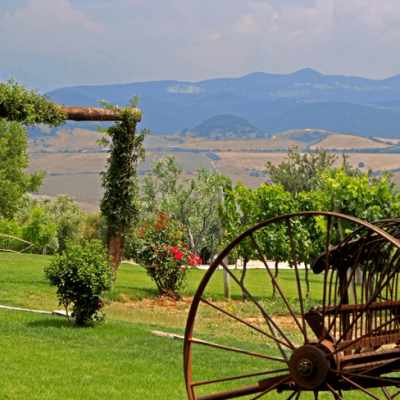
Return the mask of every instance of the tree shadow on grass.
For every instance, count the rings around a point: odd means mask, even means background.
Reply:
[[[67,318],[63,317],[53,316],[52,318],[44,319],[33,321],[28,322],[27,325],[33,328],[54,328],[63,329],[67,328],[76,329],[91,329],[95,326],[95,322],[89,322],[85,325],[73,326],[69,323]]]

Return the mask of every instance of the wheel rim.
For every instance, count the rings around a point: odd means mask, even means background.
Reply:
[[[329,391],[337,398],[342,398],[343,391],[357,389],[377,399],[368,389],[375,386],[399,386],[400,382],[382,375],[387,372],[372,376],[369,368],[361,371],[365,376],[360,378],[360,369],[350,367],[356,353],[368,347],[367,342],[374,333],[394,332],[400,336],[400,329],[397,320],[388,318],[395,308],[389,304],[385,310],[371,311],[371,307],[378,307],[372,303],[381,303],[385,295],[397,300],[399,267],[394,265],[400,254],[400,244],[396,237],[400,236],[400,220],[389,220],[371,224],[342,214],[327,212],[304,212],[280,216],[261,223],[246,231],[223,250],[207,271],[194,297],[187,324],[184,347],[184,369],[189,400],[219,400],[249,395],[253,399],[259,399],[274,389],[287,390],[290,384],[296,387],[289,392],[289,398],[298,398],[304,391],[314,391],[316,398],[320,391]],[[303,336],[303,343],[299,345],[294,343],[274,319],[267,312],[257,299],[223,264],[223,259],[240,243],[246,239],[251,240],[280,296],[296,326]],[[296,218],[326,218],[325,252],[315,264],[313,269],[324,272],[323,292],[320,310],[309,312],[305,309],[297,259],[295,237],[292,226]],[[271,355],[266,352],[259,353],[196,339],[194,333],[194,324],[199,318],[198,312],[200,304],[208,306],[273,341],[280,348],[281,356]],[[300,311],[296,315],[280,284],[275,280],[267,261],[263,258],[263,248],[258,242],[257,232],[274,224],[286,223],[298,293]],[[193,344],[264,359],[277,365],[275,369],[230,376],[220,376],[202,381],[193,381],[192,350]],[[203,297],[204,292],[211,278],[220,265],[224,268],[236,284],[244,291],[266,321],[266,326],[262,327],[252,324]],[[363,262],[366,266],[363,275],[363,282],[370,282],[374,275],[374,269],[368,270],[368,256],[374,255],[374,266],[381,257],[371,298],[366,298],[367,289],[361,288],[352,305],[346,294],[351,286],[357,267]],[[334,251],[330,245],[333,221],[346,221],[356,228]],[[236,382],[246,378],[254,378],[257,384],[245,386],[238,385],[226,391],[208,392],[197,396],[198,387],[229,381]],[[317,323],[312,320],[318,313],[326,329],[318,334]],[[370,359],[386,362],[376,345]],[[384,388],[385,398],[393,398],[388,389]],[[341,259],[341,268],[331,266]],[[353,311],[346,311],[347,305],[356,307]],[[350,272],[345,280],[342,269]],[[400,357],[392,354],[392,363]],[[400,369],[400,365],[394,364],[392,370]],[[369,323],[371,316],[377,320]]]

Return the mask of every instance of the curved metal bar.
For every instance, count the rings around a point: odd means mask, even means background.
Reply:
[[[300,307],[302,320],[303,324],[303,328],[302,330],[305,342],[306,343],[310,342],[307,336],[306,324],[303,301],[302,294],[300,279],[298,269],[295,248],[293,240],[293,239],[291,226],[289,217],[286,220],[287,224],[290,241],[292,256],[293,261],[296,275],[298,293],[299,297]]]

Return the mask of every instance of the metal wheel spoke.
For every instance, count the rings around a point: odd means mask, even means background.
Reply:
[[[269,267],[267,262],[260,248],[253,235],[251,233],[250,236],[256,248],[258,253],[270,276],[273,283],[277,289],[281,296],[289,311],[299,328],[303,335],[306,336],[305,332],[300,322],[294,312],[287,299],[275,278],[272,272]],[[303,322],[305,325],[305,322],[303,318]]]
[[[287,399],[287,400],[291,400],[297,393],[297,391],[294,391]]]
[[[287,225],[289,234],[291,249],[293,261],[295,269],[297,284],[299,298],[300,304],[301,314],[303,325],[303,332],[305,343],[309,342],[307,335],[305,316],[304,309],[301,285],[298,269],[296,255],[292,232],[291,225],[289,218],[285,221],[287,221]]]
[[[273,385],[265,390],[255,397],[250,400],[256,400],[262,397],[268,393],[272,390],[279,386],[280,384],[284,383],[292,378],[289,376],[285,376],[282,380]]]
[[[384,394],[387,399],[388,400],[393,400],[393,399],[388,391],[386,387],[382,387],[382,390]]]
[[[262,372],[249,374],[230,377],[217,379],[213,380],[198,382],[192,384],[192,387],[210,384],[228,381],[235,380],[243,379],[246,378],[259,376],[272,374],[277,373],[286,372],[290,370],[287,368],[283,368],[285,369],[281,369],[270,371]]]
[[[275,322],[269,315],[265,310],[259,303],[251,294],[245,287],[236,277],[222,261],[221,260],[220,264],[227,272],[232,278],[247,295],[253,302],[258,308],[261,312],[264,318],[268,319],[274,327],[285,340],[288,344],[291,349],[294,350],[297,348],[294,345],[283,332]]]
[[[362,391],[363,392],[367,394],[371,397],[377,400],[381,400],[381,399],[370,392],[366,389],[349,379],[343,376],[341,377],[352,385],[356,387]]]
[[[238,321],[251,328],[264,335],[278,343],[290,349],[292,348],[288,345],[288,344],[269,334],[263,330],[251,324],[231,313],[219,307],[215,304],[201,297],[200,300],[205,303],[217,310],[225,314]]]
[[[234,352],[253,356],[280,362],[288,363],[289,361],[282,358],[275,357],[269,356],[262,354],[257,353],[243,350],[225,346],[216,344],[209,342],[197,339],[192,338],[188,340],[192,343],[203,345],[211,347],[220,349]]]
[[[294,400],[298,400],[301,394],[302,390],[300,387],[297,393],[296,399]]]
[[[326,385],[329,391],[333,394],[335,398],[339,400],[343,400],[342,396],[339,395],[329,384],[330,383],[326,383]]]

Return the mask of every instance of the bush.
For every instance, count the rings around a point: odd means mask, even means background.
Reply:
[[[82,239],[90,241],[94,239],[99,240],[105,245],[106,245],[108,241],[107,232],[107,228],[106,223],[104,218],[100,212],[95,211],[95,212],[88,213],[84,216],[83,221],[84,219],[84,224],[82,230]]]
[[[93,240],[90,242],[84,241],[80,244],[74,244],[67,240],[65,250],[62,255],[56,255],[51,262],[45,269],[45,275],[52,285],[57,287],[57,294],[59,301],[59,305],[63,305],[66,310],[72,305],[72,315],[74,322],[68,318],[71,324],[76,325],[83,325],[92,320],[100,320],[98,312],[103,306],[102,296],[103,292],[109,290],[112,284],[114,275],[106,252],[103,248],[101,242],[97,240]]]
[[[125,256],[133,260],[146,269],[147,273],[155,282],[159,290],[160,294],[169,296],[180,299],[186,288],[186,275],[188,270],[188,266],[195,266],[203,261],[196,257],[191,253],[187,244],[183,243],[183,226],[177,222],[171,220],[167,214],[163,213],[159,213],[150,217],[143,223],[141,227],[128,236],[126,245]]]

